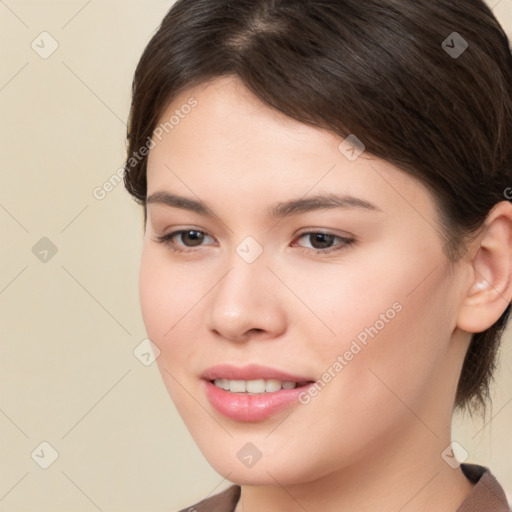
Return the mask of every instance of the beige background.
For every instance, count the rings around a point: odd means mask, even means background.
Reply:
[[[93,189],[105,183],[122,164],[132,74],[140,54],[172,2],[166,0],[14,1],[0,1],[0,117],[1,121],[0,170],[0,311],[1,331],[0,376],[0,511],[174,511],[230,484],[210,468],[191,439],[166,392],[155,364],[145,367],[132,351],[146,337],[138,302],[137,277],[142,230],[141,212],[120,183],[100,201],[93,196]],[[470,453],[470,461],[488,465],[506,488],[512,491],[512,344],[509,330],[503,350],[502,363],[497,377],[492,423],[458,419],[454,437]],[[512,35],[512,0],[490,3],[508,32]],[[51,240],[58,252],[42,263],[31,250],[44,236]],[[38,465],[50,460],[51,450],[39,444],[46,440],[58,453],[58,458],[45,470]],[[41,57],[54,43],[58,49],[45,60]]]

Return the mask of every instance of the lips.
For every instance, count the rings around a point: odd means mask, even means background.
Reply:
[[[236,421],[247,422],[252,422],[265,420],[279,413],[285,409],[298,405],[301,393],[307,392],[308,387],[313,385],[314,380],[309,376],[294,374],[273,368],[252,364],[241,368],[226,364],[209,367],[202,375],[203,385],[203,391],[212,406],[222,415]],[[265,380],[273,379],[284,382],[288,381],[302,383],[300,387],[256,394],[231,392],[220,388],[212,382],[216,379],[223,379],[244,381]]]
[[[282,381],[305,382],[312,382],[316,380],[310,376],[294,374],[273,368],[255,364],[251,364],[243,367],[238,367],[227,364],[219,364],[211,367],[204,371],[201,377],[208,381],[212,381],[216,379],[243,380],[247,381],[251,380],[266,379],[274,379]]]

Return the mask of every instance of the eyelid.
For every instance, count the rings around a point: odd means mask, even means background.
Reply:
[[[317,228],[309,228],[308,230],[298,233],[295,237],[292,246],[296,246],[296,241],[308,235],[321,234],[332,236],[336,239],[342,242],[332,247],[324,249],[307,248],[299,245],[298,247],[307,251],[320,255],[326,255],[332,252],[339,252],[348,247],[358,242],[358,239],[351,234],[341,235],[334,233],[327,229]],[[188,227],[174,230],[168,233],[160,235],[156,235],[153,240],[158,243],[162,243],[168,246],[171,251],[179,253],[192,253],[197,252],[205,245],[191,246],[191,247],[174,243],[172,241],[173,238],[181,234],[193,231],[214,239],[214,237],[204,230],[192,227]]]
[[[343,235],[337,234],[327,229],[315,228],[309,228],[308,230],[301,232],[296,236],[294,240],[299,240],[307,235],[323,234],[325,235],[332,236],[336,239],[342,242],[332,247],[324,249],[304,248],[306,247],[298,246],[310,252],[312,251],[316,254],[322,254],[326,255],[335,252],[341,252],[346,248],[358,242],[357,238],[352,235],[347,234]],[[293,245],[298,243],[294,241]]]
[[[212,235],[210,235],[204,230],[192,227],[182,228],[170,231],[169,233],[165,233],[161,235],[155,235],[153,240],[158,243],[162,243],[165,245],[169,246],[170,249],[176,252],[197,252],[197,248],[202,248],[203,245],[188,247],[184,245],[176,244],[172,242],[172,239],[178,236],[183,233],[186,233],[192,231],[199,233],[207,237],[214,238]]]

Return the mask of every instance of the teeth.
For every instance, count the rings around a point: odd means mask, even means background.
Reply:
[[[244,381],[240,380],[232,380],[230,381],[229,382],[229,390],[232,392],[245,392],[246,390],[246,385]]]
[[[274,379],[268,379],[265,383],[265,392],[273,392],[278,391],[282,388],[282,384],[281,381]]]
[[[297,386],[297,382],[287,381],[282,381],[275,379],[260,379],[247,381],[243,380],[215,379],[213,382],[216,386],[227,391],[238,393],[258,394],[268,392],[275,392],[284,389],[292,389]]]

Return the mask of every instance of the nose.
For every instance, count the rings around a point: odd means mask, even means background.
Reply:
[[[267,267],[264,259],[260,258],[254,262],[248,263],[236,255],[228,272],[222,277],[209,295],[208,309],[206,323],[207,328],[216,335],[232,341],[243,342],[255,337],[259,339],[268,339],[276,337],[285,332],[287,323],[285,304],[282,287],[274,275]]]

